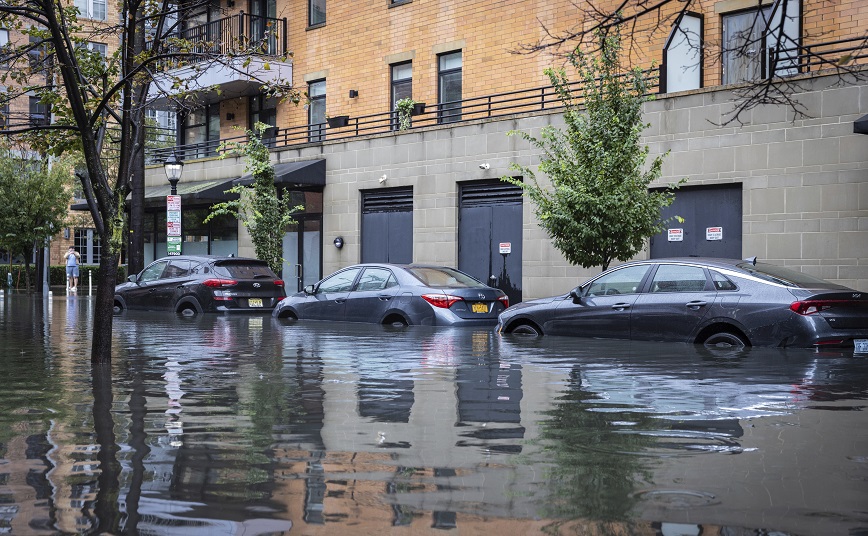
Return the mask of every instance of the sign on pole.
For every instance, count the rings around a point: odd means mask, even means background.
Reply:
[[[181,195],[168,195],[167,198],[167,254],[171,256],[177,256],[182,254],[182,237],[181,214]]]
[[[499,243],[499,250],[500,254],[510,254],[511,252],[511,242],[501,242],[503,243]]]

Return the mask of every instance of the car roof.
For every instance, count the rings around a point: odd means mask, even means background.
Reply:
[[[660,258],[631,261],[617,266],[623,266],[633,264],[646,264],[673,263],[698,264],[723,268],[733,268],[745,262],[750,262],[746,260],[708,257],[671,257],[669,258]]]
[[[258,259],[252,258],[223,255],[181,255],[179,256],[168,256],[157,259],[158,261],[167,260],[194,260],[202,262],[207,262],[227,260],[253,261],[259,263],[265,262]]]

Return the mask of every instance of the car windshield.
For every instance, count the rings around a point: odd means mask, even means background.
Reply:
[[[219,277],[242,279],[247,279],[266,278],[275,279],[278,277],[268,267],[266,263],[255,261],[224,261],[215,265],[213,272]]]
[[[737,267],[757,277],[770,282],[792,287],[809,288],[836,289],[842,289],[847,288],[822,279],[813,277],[794,270],[789,269],[769,264],[761,263],[754,264],[750,263],[742,263],[737,265]]]
[[[447,268],[417,267],[411,267],[406,269],[424,284],[430,287],[441,288],[479,288],[486,286],[468,275],[453,269]]]

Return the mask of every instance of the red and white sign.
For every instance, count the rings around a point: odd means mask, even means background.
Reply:
[[[723,240],[723,231],[722,227],[710,227],[706,229],[706,240],[710,241],[719,240]]]
[[[683,235],[684,237],[683,229],[679,228],[675,228],[671,229],[668,229],[668,242],[678,242],[683,241]]]
[[[181,211],[181,195],[166,195],[167,205],[167,211]]]
[[[511,242],[502,242],[504,243],[499,243],[499,250],[500,254],[510,254],[511,252]]]

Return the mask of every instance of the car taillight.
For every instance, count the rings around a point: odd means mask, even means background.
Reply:
[[[277,279],[279,280],[274,280],[274,285],[279,287],[283,287],[284,286],[284,282],[285,281]]]
[[[508,296],[502,296],[498,298],[498,302],[499,301],[503,304],[504,308],[508,308],[509,306],[509,300]]]
[[[846,300],[806,300],[793,302],[790,306],[790,309],[797,314],[805,316],[818,313],[833,306],[848,303],[853,303]]]
[[[235,280],[227,279],[208,279],[202,282],[204,285],[213,288],[220,288],[236,286],[239,283]]]
[[[463,301],[463,298],[456,296],[444,294],[423,294],[421,297],[426,301],[432,305],[439,308],[449,308],[453,304],[459,301]]]

